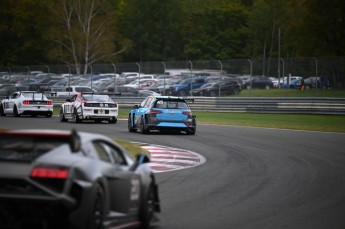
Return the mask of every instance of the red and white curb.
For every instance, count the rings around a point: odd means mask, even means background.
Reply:
[[[171,147],[156,145],[142,145],[141,147],[148,151],[151,156],[149,165],[154,172],[157,173],[172,171],[184,169],[194,167],[202,164],[206,162],[206,159],[201,155],[197,153],[190,151]]]

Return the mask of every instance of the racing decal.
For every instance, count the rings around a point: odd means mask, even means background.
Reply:
[[[66,104],[65,103],[64,108],[65,113],[72,113],[72,107],[74,107],[70,104]]]
[[[135,178],[131,180],[131,193],[130,197],[131,201],[138,200],[140,196],[140,182],[138,178]]]

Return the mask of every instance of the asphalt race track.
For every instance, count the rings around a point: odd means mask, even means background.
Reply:
[[[83,131],[96,132],[120,139],[156,144],[184,149],[201,154],[206,158],[206,163],[199,166],[171,172],[157,173],[160,190],[162,209],[160,216],[160,222],[153,228],[172,229],[214,229],[219,228],[230,229],[255,228],[330,229],[345,229],[345,134],[297,131],[243,127],[199,125],[195,136],[180,134],[173,135],[154,133],[150,135],[142,135],[138,133],[128,133],[126,121],[120,121],[116,124],[70,123],[60,123],[57,117],[50,118],[0,117],[0,128],[38,128],[67,129],[76,128]]]

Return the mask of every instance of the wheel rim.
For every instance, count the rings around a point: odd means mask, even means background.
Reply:
[[[100,228],[102,227],[103,217],[103,207],[102,198],[100,194],[98,192],[96,200],[94,207],[94,210],[92,214],[93,220],[92,219],[93,227],[94,228]]]

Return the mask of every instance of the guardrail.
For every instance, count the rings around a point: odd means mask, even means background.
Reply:
[[[345,98],[299,98],[295,97],[291,98],[255,97],[187,97],[194,99],[194,103],[189,103],[192,110],[199,111],[226,112],[235,112],[258,113],[278,113],[301,114],[320,114],[345,115]],[[144,97],[128,97],[114,96],[113,99],[118,102],[120,108],[128,109],[132,108],[134,104],[139,104],[143,101]],[[66,100],[66,97],[49,97],[54,101],[54,105],[58,106]]]

